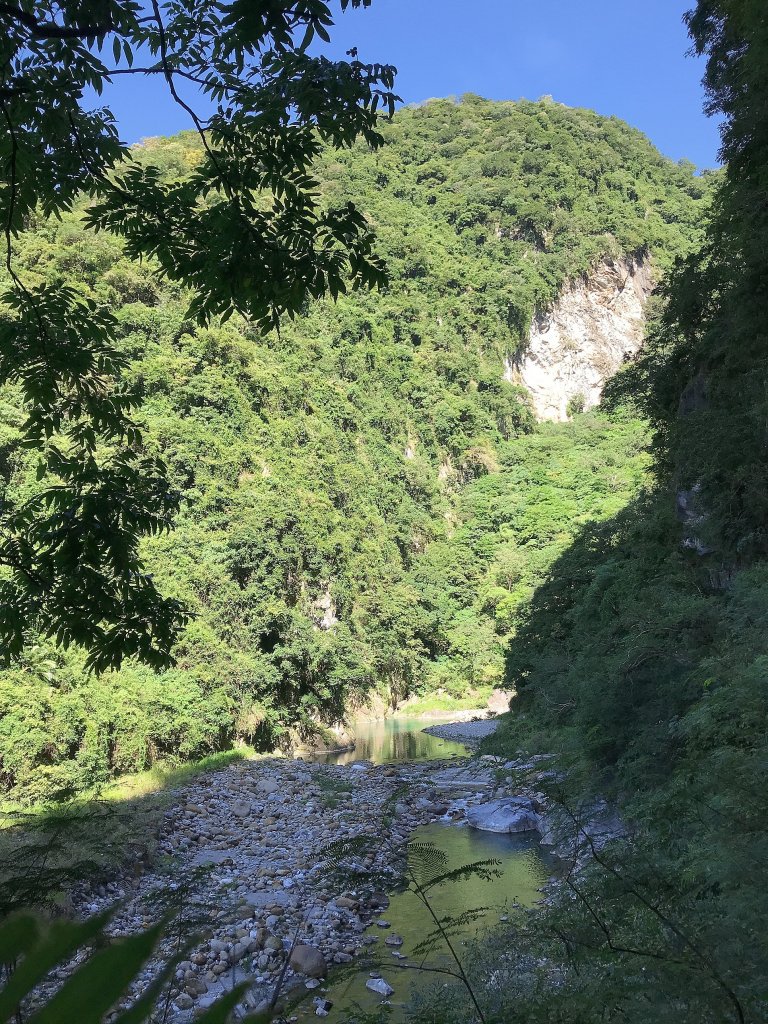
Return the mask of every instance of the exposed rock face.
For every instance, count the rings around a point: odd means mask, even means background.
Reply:
[[[508,712],[510,707],[510,703],[516,692],[512,690],[495,689],[492,693],[487,702],[488,711],[493,714],[502,714]]]
[[[328,631],[338,624],[337,609],[329,588],[327,584],[324,592],[319,595],[312,603],[312,610],[316,625],[320,630]]]
[[[508,360],[505,379],[523,384],[530,392],[535,412],[539,419],[561,421],[568,419],[570,410],[581,411],[598,405],[605,381],[639,350],[644,337],[645,305],[653,287],[649,258],[641,255],[617,260],[608,257],[590,274],[567,287],[550,309],[534,318],[527,347],[514,359]]]

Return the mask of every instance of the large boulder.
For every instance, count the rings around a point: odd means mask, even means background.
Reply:
[[[310,978],[323,978],[327,972],[327,966],[324,956],[319,950],[312,946],[303,943],[294,947],[290,956],[290,965],[293,970]]]
[[[501,833],[516,833],[539,830],[540,820],[531,801],[526,798],[511,798],[493,801],[470,808],[466,813],[466,820],[471,826],[480,830]]]

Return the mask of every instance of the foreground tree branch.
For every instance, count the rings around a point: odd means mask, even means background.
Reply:
[[[377,110],[394,108],[394,68],[308,56],[307,48],[315,35],[327,40],[333,16],[324,0],[287,0],[280,4],[226,0],[153,4],[149,15],[135,0],[66,0],[53,21],[48,5],[33,0],[20,5],[0,1],[3,56],[0,73],[0,159],[4,172],[0,198],[8,286],[0,314],[0,382],[20,386],[27,413],[23,443],[40,451],[40,492],[22,506],[0,511],[0,563],[8,569],[0,584],[0,641],[6,660],[17,657],[35,632],[88,649],[91,669],[116,668],[129,655],[158,668],[171,664],[173,643],[187,616],[180,602],[162,596],[142,568],[139,539],[169,529],[178,504],[162,460],[146,457],[134,416],[141,403],[140,389],[124,383],[125,359],[116,351],[116,320],[67,286],[35,283],[14,260],[14,242],[35,214],[58,215],[88,195],[87,226],[122,236],[129,257],[152,260],[159,273],[193,291],[189,315],[199,321],[240,314],[266,333],[311,298],[383,284],[385,274],[366,220],[351,204],[335,210],[320,204],[310,167],[323,145],[348,146],[359,138],[378,147]],[[153,168],[135,162],[121,141],[109,107],[87,108],[86,90],[105,91],[113,74],[159,75],[200,136],[206,157],[185,180],[168,182]],[[177,79],[197,88],[214,112],[203,121],[177,87]],[[368,6],[370,0],[341,0],[341,8]],[[106,46],[115,67],[108,68],[99,56]],[[150,61],[134,68],[135,53],[149,54]]]

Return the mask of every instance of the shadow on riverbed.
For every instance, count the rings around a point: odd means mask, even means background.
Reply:
[[[109,783],[102,792],[45,807],[0,811],[0,919],[17,909],[34,907],[53,917],[69,915],[72,907],[67,891],[83,883],[101,890],[117,872],[126,873],[128,880],[141,878],[152,862],[163,823],[163,814],[179,790],[199,777],[221,771],[245,759],[248,751],[227,751],[178,768],[158,768]]]

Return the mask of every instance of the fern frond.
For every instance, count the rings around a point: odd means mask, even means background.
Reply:
[[[425,882],[420,881],[414,874],[414,879],[424,891],[449,883],[456,882],[471,877],[477,877],[484,881],[490,881],[501,876],[501,860],[494,858],[472,862],[431,877]]]
[[[432,842],[411,841],[407,845],[408,870],[417,884],[423,887],[430,884],[432,879],[442,872],[447,862],[447,855]]]
[[[362,834],[358,836],[347,837],[333,842],[320,851],[320,858],[332,867],[339,867],[352,858],[363,857],[374,849],[379,837],[368,834]]]
[[[464,937],[467,927],[484,918],[491,908],[487,907],[478,907],[463,912],[457,915],[447,915],[439,919],[439,925],[424,936],[411,950],[411,956],[420,956],[433,951],[443,944],[446,937],[450,939],[460,937]]]

